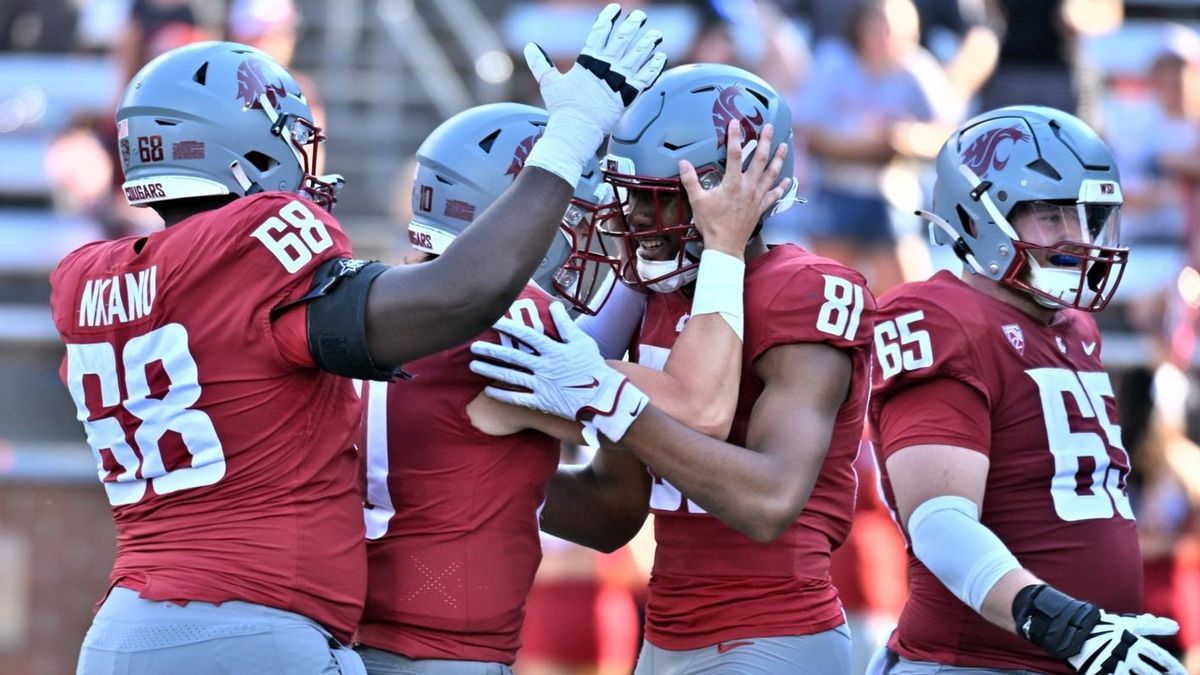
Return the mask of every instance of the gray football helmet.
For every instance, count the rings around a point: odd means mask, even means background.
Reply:
[[[302,92],[289,73],[266,54],[246,45],[228,42],[204,42],[184,46],[162,54],[142,68],[128,85],[116,111],[119,150],[125,175],[124,192],[131,205],[142,206],[161,201],[228,194],[242,196],[263,191],[284,191],[303,195],[325,208],[331,208],[342,182],[340,176],[316,177],[319,147],[324,137]]]
[[[703,243],[693,224],[678,169],[678,161],[686,159],[694,166],[701,184],[708,189],[718,185],[725,171],[727,126],[734,120],[740,121],[745,146],[756,146],[763,126],[769,123],[776,128],[771,147],[760,149],[773,154],[781,142],[789,145],[780,180],[793,176],[791,111],[781,96],[762,79],[743,69],[721,64],[693,64],[670,69],[623,114],[611,136],[603,168],[606,179],[613,185],[621,207],[604,212],[602,228],[609,234],[620,236],[626,248],[621,278],[628,284],[667,293],[695,279]],[[675,260],[649,261],[638,255],[638,239],[654,237],[680,237],[683,243]],[[623,219],[629,208],[630,190],[652,201],[655,215],[653,227],[634,231]],[[790,189],[764,216],[786,210],[796,201],[794,180]],[[752,152],[744,155],[747,165]],[[672,202],[676,209],[666,208]]]
[[[517,103],[494,103],[475,107],[457,114],[438,126],[419,147],[412,196],[413,217],[408,228],[410,242],[415,249],[438,255],[513,183],[546,125],[549,113],[542,109]],[[603,181],[598,157],[587,166],[560,224],[560,229],[532,279],[546,291],[553,291],[580,311],[595,313],[606,298],[610,287],[605,282],[608,271],[616,271],[593,228],[594,215],[600,204],[612,203],[611,190]]]
[[[1069,307],[1098,312],[1110,301],[1124,272],[1129,250],[1119,245],[1119,212],[1123,199],[1116,164],[1106,144],[1082,120],[1056,109],[1037,106],[1013,106],[986,112],[963,124],[950,136],[937,157],[932,212],[918,212],[931,221],[931,237],[936,244],[948,244],[974,272],[1027,293],[1042,306],[1054,309]],[[1063,238],[1050,246],[1022,240],[1012,223],[1030,214],[1062,231]]]

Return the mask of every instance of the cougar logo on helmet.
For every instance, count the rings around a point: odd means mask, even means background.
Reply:
[[[997,152],[1003,141],[1009,141],[1013,144],[1030,140],[1030,136],[1020,129],[1019,125],[1014,125],[1003,129],[993,129],[988,131],[974,141],[963,154],[962,158],[964,163],[980,178],[984,178],[991,169],[1003,170],[1008,163],[1011,152],[1003,158],[997,157]]]
[[[286,96],[286,90],[282,80],[275,73],[271,73],[272,67],[255,58],[248,58],[241,63],[237,70],[238,94],[246,108],[260,108],[259,97],[265,93],[271,105],[276,111],[280,111],[280,100]]]
[[[514,180],[518,174],[523,168],[530,152],[536,142],[543,134],[544,128],[539,128],[538,132],[523,139],[516,147],[509,166],[504,175],[512,176]]]
[[[718,96],[713,105],[712,114],[713,123],[717,134],[717,148],[725,147],[728,125],[735,120],[739,121],[743,135],[743,143],[757,139],[759,135],[758,130],[762,127],[765,117],[762,111],[754,108],[755,116],[747,117],[737,106],[737,101],[742,91],[742,87],[735,84],[724,88],[717,86]]]

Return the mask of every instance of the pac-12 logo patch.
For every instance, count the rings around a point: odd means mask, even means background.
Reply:
[[[1001,327],[1002,332],[1009,342],[1019,353],[1023,355],[1025,343],[1023,332],[1020,326],[1016,324],[1006,324]]]

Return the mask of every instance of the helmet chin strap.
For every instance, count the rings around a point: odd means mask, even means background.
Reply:
[[[647,288],[657,293],[671,293],[691,283],[696,278],[698,271],[698,265],[674,274],[680,267],[679,261],[674,258],[663,261],[650,260],[645,258],[640,248],[635,253],[638,276],[643,279],[653,279],[667,275],[672,275],[652,283],[646,283]]]

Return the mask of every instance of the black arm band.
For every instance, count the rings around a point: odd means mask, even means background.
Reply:
[[[306,295],[272,311],[272,319],[298,304],[308,303],[307,336],[309,350],[314,362],[321,370],[342,376],[367,380],[389,381],[404,374],[399,368],[381,369],[373,361],[370,355],[366,334],[366,308],[368,292],[373,281],[390,267],[378,262],[338,258],[325,262],[314,273],[312,288]]]
[[[1100,611],[1095,605],[1075,599],[1045,584],[1027,586],[1020,590],[1014,598],[1012,610],[1018,634],[1044,649],[1059,659],[1066,659],[1078,653],[1100,619]]]

